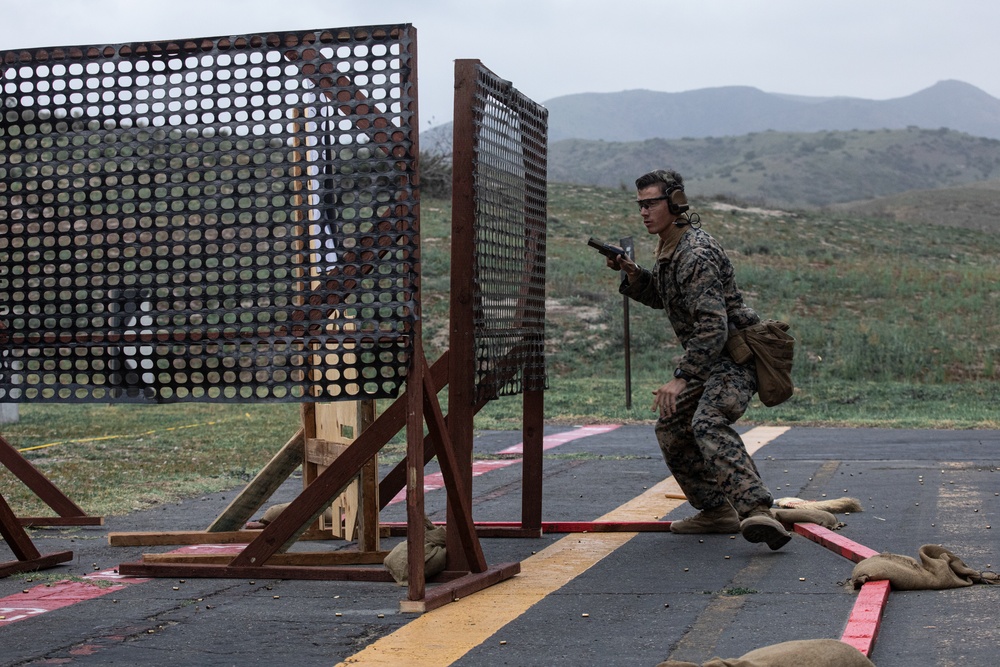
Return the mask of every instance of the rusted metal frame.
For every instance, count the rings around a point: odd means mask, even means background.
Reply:
[[[59,552],[43,555],[38,551],[4,498],[0,493],[0,534],[14,555],[18,560],[0,563],[0,577],[4,577],[17,572],[30,571],[51,567],[60,563],[72,560],[73,556],[73,551]]]
[[[243,49],[249,47],[257,49],[264,45],[265,41],[259,34],[234,38],[205,38],[197,47],[192,39],[184,43],[174,42],[164,42],[129,45],[62,47],[43,49],[1,52],[5,61],[31,63],[35,56],[40,60],[56,59],[81,60],[103,58],[123,59],[156,57],[166,53],[175,54],[190,52],[192,48],[208,53],[225,52],[232,48]],[[341,42],[356,39],[364,40],[369,38],[401,40],[405,44],[416,32],[406,25],[402,26],[376,26],[353,32],[348,29],[338,29],[337,33],[291,33],[287,45],[311,45],[318,42],[328,42],[332,37]],[[333,86],[332,79],[322,76],[329,73],[321,69],[314,78],[302,71],[302,76],[312,79],[321,95],[331,95],[327,89]],[[187,334],[175,332],[159,332],[155,335],[160,342],[174,342],[191,337]],[[84,342],[79,333],[65,332],[57,338],[67,344],[72,340]],[[240,332],[222,332],[222,339],[245,338],[246,332],[242,327]],[[276,47],[282,41],[274,35],[269,35],[266,48]],[[295,59],[298,52],[294,47],[285,51],[286,58]],[[154,339],[143,336],[137,338],[126,335],[125,339],[142,340],[149,343]],[[45,342],[50,343],[56,340],[55,334],[44,334]],[[410,109],[415,109],[416,100],[405,97]],[[25,339],[24,334],[15,334],[15,339],[20,345]],[[352,84],[352,90],[356,90],[355,99],[365,92]],[[279,328],[270,332],[277,337],[285,335]],[[262,108],[265,112],[273,108],[269,102]],[[117,335],[112,331],[110,341]],[[212,123],[200,119],[198,123]],[[410,50],[415,58],[415,47]],[[273,36],[278,42],[269,41]],[[208,340],[215,337],[208,335]]]
[[[459,59],[455,63],[455,83],[452,158],[452,215],[450,309],[450,348],[452,356],[449,377],[448,412],[448,431],[456,460],[456,473],[468,488],[472,488],[472,452],[475,391],[475,366],[474,281],[476,200],[474,187],[475,159],[475,122],[474,113],[480,61]],[[469,570],[469,566],[458,532],[449,529],[446,534],[448,570]],[[449,505],[448,520],[449,527],[457,520]]]
[[[16,520],[21,525],[47,525],[51,526],[70,525],[104,525],[103,517],[89,516],[25,458],[4,438],[0,435],[0,462],[29,488],[36,496],[57,513],[60,517],[23,517]],[[66,519],[66,523],[60,522],[62,518]]]

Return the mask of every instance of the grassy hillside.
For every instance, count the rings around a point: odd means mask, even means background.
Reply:
[[[1000,393],[1000,241],[995,234],[902,221],[853,217],[844,214],[740,208],[724,202],[694,199],[705,229],[721,240],[733,258],[748,302],[764,316],[790,321],[797,340],[795,376],[797,395],[782,407],[767,409],[755,404],[747,418],[774,422],[983,427],[1000,427],[994,404]],[[623,300],[617,293],[618,278],[585,243],[589,235],[615,242],[629,234],[635,239],[639,264],[650,264],[655,240],[647,236],[634,209],[633,191],[551,183],[547,278],[547,350],[551,389],[546,400],[548,418],[564,420],[651,419],[649,393],[667,379],[679,352],[664,314],[631,303],[633,410],[624,410]],[[443,267],[447,241],[447,202],[424,202],[438,220],[425,222],[426,259],[431,267]],[[441,285],[432,278],[426,282],[425,297],[431,305],[424,330],[439,352],[447,340]],[[514,401],[499,401],[486,413],[500,419],[517,416]]]
[[[794,397],[775,409],[752,404],[745,423],[910,427],[1000,428],[997,406],[1000,390],[1000,239],[996,233],[882,219],[850,218],[845,214],[752,209],[694,197],[705,228],[721,240],[733,258],[748,302],[764,316],[790,321],[797,342]],[[192,404],[152,406],[22,404],[20,423],[4,425],[4,436],[81,506],[96,515],[116,514],[245,484],[299,427],[298,405]],[[626,409],[624,368],[623,299],[616,293],[618,277],[585,242],[590,235],[613,242],[632,234],[640,263],[649,264],[655,241],[646,235],[634,207],[634,191],[553,183],[550,192],[547,280],[547,356],[550,387],[545,396],[546,420],[565,423],[652,421],[651,392],[668,378],[679,352],[664,314],[633,304],[630,313],[633,380],[633,408]],[[427,198],[422,202],[424,328],[428,357],[433,361],[448,345],[450,204]],[[478,428],[520,428],[520,398],[511,397],[492,402],[477,419]],[[26,487],[0,467],[0,488],[17,513],[25,515],[50,513]],[[401,457],[401,438],[379,456],[386,465]]]
[[[1000,141],[950,131],[911,128],[904,130],[879,130],[808,133],[764,132],[735,136],[672,140],[655,139],[628,143],[570,140],[552,143],[549,154],[549,176],[552,181],[631,189],[635,176],[653,168],[667,166],[678,169],[689,180],[693,193],[708,197],[723,196],[744,201],[802,208],[818,208],[838,203],[868,200],[909,191],[949,187],[1000,178]]]
[[[925,190],[911,191],[867,201],[835,205],[832,209],[854,215],[865,214],[875,217],[948,227],[961,227],[996,233],[1000,232],[1000,180],[991,180],[962,186]]]

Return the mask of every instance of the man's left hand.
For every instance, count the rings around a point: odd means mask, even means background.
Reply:
[[[687,381],[682,378],[675,378],[663,385],[654,392],[654,403],[652,407],[653,411],[658,411],[661,417],[670,417],[677,411],[677,400],[681,393],[686,389]]]

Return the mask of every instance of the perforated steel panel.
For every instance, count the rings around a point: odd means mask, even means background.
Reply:
[[[0,52],[0,354],[0,402],[23,401],[332,400],[395,395],[405,379],[417,306],[419,229],[414,152],[416,127],[415,32],[408,24],[224,37],[120,45],[46,48]]]
[[[484,67],[479,67],[473,116],[476,135],[474,139],[475,241],[475,305],[476,393],[479,400],[545,388],[547,384],[544,359],[545,267],[547,201],[547,111]]]

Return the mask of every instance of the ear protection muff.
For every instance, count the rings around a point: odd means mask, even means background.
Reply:
[[[687,211],[689,207],[684,190],[683,185],[675,184],[668,186],[664,194],[667,198],[668,209],[672,215],[680,215]]]

